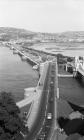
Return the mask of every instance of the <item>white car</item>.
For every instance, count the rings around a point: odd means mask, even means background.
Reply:
[[[52,113],[48,113],[47,115],[47,119],[52,119]]]

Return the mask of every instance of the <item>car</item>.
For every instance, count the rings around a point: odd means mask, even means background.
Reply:
[[[47,115],[47,119],[50,119],[48,120],[52,119],[52,113],[48,113]]]

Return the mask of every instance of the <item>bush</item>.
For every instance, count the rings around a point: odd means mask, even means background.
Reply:
[[[20,111],[20,110],[16,104],[11,93],[1,92],[0,95],[0,140],[12,140],[12,139],[16,134],[19,135],[21,131],[24,133],[26,132],[27,134],[28,132],[24,124],[19,115]],[[16,138],[15,140],[17,140]]]

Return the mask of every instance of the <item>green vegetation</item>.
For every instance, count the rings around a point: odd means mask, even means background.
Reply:
[[[66,57],[61,54],[57,54],[57,60],[58,64],[65,64],[67,61],[67,57]]]
[[[26,135],[28,133],[28,129],[29,128],[25,127],[23,120],[20,117],[19,115],[20,111],[18,107],[17,107],[15,102],[13,98],[11,93],[1,92],[0,95],[0,140],[21,140],[23,139],[23,135],[22,134]]]
[[[57,54],[57,58],[58,64],[64,64],[68,62],[72,62],[74,58],[73,57],[65,56],[61,54]]]

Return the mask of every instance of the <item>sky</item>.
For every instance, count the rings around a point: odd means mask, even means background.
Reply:
[[[22,28],[26,29],[30,31],[43,32],[50,32],[54,33],[68,31],[84,31],[84,0],[0,0],[0,27],[11,27]]]

